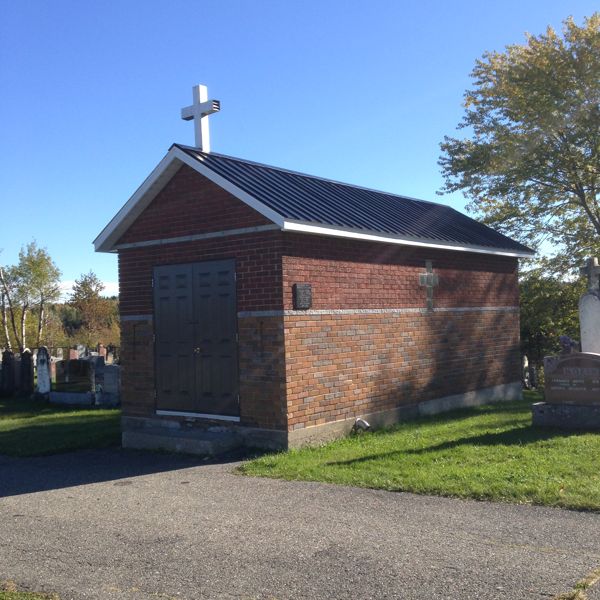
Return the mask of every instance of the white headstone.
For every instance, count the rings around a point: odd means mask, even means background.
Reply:
[[[38,350],[37,359],[37,391],[39,394],[46,395],[50,393],[51,387],[50,356],[48,350],[44,345]]]
[[[579,304],[580,327],[582,352],[600,353],[600,288],[599,284],[600,268],[597,258],[593,258],[588,261],[588,265],[581,269],[582,274],[588,275],[588,292],[581,297]]]

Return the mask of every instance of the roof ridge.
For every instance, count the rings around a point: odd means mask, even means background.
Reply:
[[[398,194],[377,189],[350,183],[316,175],[312,175],[307,173],[250,160],[215,152],[205,153],[193,147],[177,143],[173,143],[171,147],[175,146],[185,151],[199,155],[200,157],[209,156],[217,156],[228,159],[275,170],[300,176],[327,182],[343,186],[349,188],[353,188],[402,199],[416,202],[435,205],[461,213],[452,207],[442,203]]]

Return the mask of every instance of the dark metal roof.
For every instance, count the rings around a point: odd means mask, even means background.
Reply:
[[[174,144],[179,148],[219,175],[286,219],[313,225],[344,228],[363,233],[437,242],[444,244],[475,246],[518,253],[533,254],[532,250],[446,205],[414,199],[321,178],[215,153],[204,153],[195,148]]]

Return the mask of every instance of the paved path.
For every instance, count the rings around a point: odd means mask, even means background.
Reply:
[[[465,600],[547,598],[571,589],[575,582],[600,565],[600,515],[534,507],[484,503],[332,486],[323,484],[289,482],[243,477],[232,473],[232,465],[207,464],[189,457],[112,450],[82,452],[45,458],[15,459],[0,457],[0,579],[10,579],[34,589],[59,592],[64,600],[125,598],[244,599],[440,599]]]

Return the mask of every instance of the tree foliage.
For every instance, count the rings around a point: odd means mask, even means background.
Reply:
[[[87,345],[95,345],[99,342],[114,336],[114,330],[118,325],[118,307],[116,301],[100,296],[105,284],[91,271],[75,281],[69,304],[70,308],[63,311],[63,326]]]
[[[45,248],[40,248],[34,240],[20,250],[17,265],[5,267],[0,266],[0,289],[2,312],[2,324],[6,345],[10,348],[12,344],[9,332],[9,325],[19,350],[22,351],[27,345],[27,318],[34,310],[37,314],[37,329],[35,342],[38,346],[42,337],[46,318],[46,308],[49,303],[57,301],[60,296],[59,280],[60,276],[60,271],[53,261]]]
[[[560,351],[559,337],[564,334],[578,341],[580,336],[578,306],[580,296],[585,292],[587,285],[585,277],[575,281],[566,281],[562,278],[550,275],[543,267],[534,269],[524,275],[520,284],[521,350],[534,364],[541,365],[544,356],[556,354]]]
[[[528,35],[526,44],[508,46],[505,52],[487,52],[476,63],[471,75],[474,85],[465,95],[465,114],[459,128],[469,131],[466,138],[444,137],[440,162],[445,180],[444,192],[463,191],[470,200],[468,207],[487,223],[531,246],[538,248],[543,241],[551,242],[570,257],[568,268],[581,264],[583,256],[598,254],[600,246],[600,13],[596,13],[577,26],[570,17],[564,23],[562,35],[550,28],[540,36]]]
[[[40,248],[35,241],[20,249],[17,265],[0,265],[0,347],[22,352],[26,346],[37,347],[43,344],[53,347],[65,347],[81,344],[93,347],[100,342],[106,345],[120,346],[118,308],[118,299],[100,296],[105,286],[93,272],[83,275],[75,282],[72,295],[68,303],[60,303],[61,293],[59,284],[60,272],[45,248]]]

